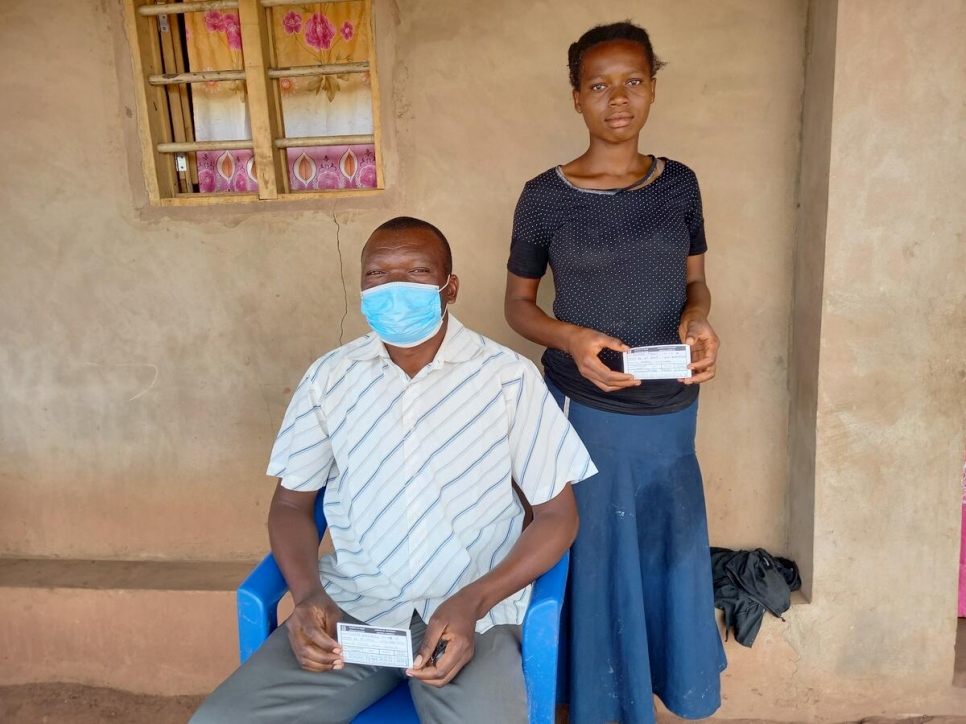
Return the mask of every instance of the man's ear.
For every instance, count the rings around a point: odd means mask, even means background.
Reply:
[[[455,274],[451,274],[449,280],[447,287],[443,291],[443,298],[447,305],[456,303],[459,289],[459,279]]]

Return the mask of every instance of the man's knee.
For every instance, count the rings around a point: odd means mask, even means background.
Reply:
[[[258,704],[214,695],[205,700],[187,724],[286,724],[292,721],[311,721],[315,724],[349,724],[359,712],[359,707],[346,697],[334,694],[322,700],[302,700],[287,702],[278,702],[278,706],[269,706],[263,701]]]
[[[227,724],[228,722],[239,721],[238,716],[238,712],[232,707],[220,705],[218,701],[209,696],[195,712],[189,720],[188,724]]]
[[[528,706],[520,650],[520,626],[504,626],[493,627],[487,633],[477,637],[474,657],[449,685],[437,689],[416,681],[411,681],[410,686],[420,719],[427,724],[525,724],[528,720]]]

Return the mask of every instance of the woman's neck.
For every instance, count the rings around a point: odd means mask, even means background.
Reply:
[[[603,175],[620,176],[631,175],[640,171],[642,166],[647,166],[649,162],[647,157],[640,154],[638,150],[639,136],[619,144],[610,143],[591,137],[588,150],[578,159],[581,163],[582,169],[594,175]]]
[[[626,186],[642,178],[650,169],[651,160],[649,156],[641,155],[637,149],[637,138],[620,144],[607,143],[591,137],[590,147],[584,154],[562,167],[563,174],[578,187],[606,189],[618,188]]]

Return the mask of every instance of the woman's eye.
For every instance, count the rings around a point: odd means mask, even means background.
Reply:
[[[602,91],[605,87],[605,85],[601,83],[598,83],[591,86],[591,90],[598,91]]]
[[[631,79],[626,83],[631,86],[636,86],[640,85],[643,81],[639,79]]]

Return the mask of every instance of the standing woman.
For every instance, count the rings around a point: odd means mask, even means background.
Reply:
[[[661,67],[644,28],[625,22],[589,29],[568,51],[574,105],[589,130],[589,149],[581,156],[527,182],[515,212],[505,303],[506,320],[519,334],[547,348],[543,358],[547,383],[586,445],[600,472],[589,484],[575,488],[582,526],[572,552],[568,620],[569,662],[563,662],[572,724],[653,723],[653,693],[679,717],[709,717],[720,704],[720,673],[727,663],[715,621],[703,482],[694,449],[699,384],[713,378],[719,341],[707,320],[711,301],[704,270],[705,237],[700,194],[695,174],[683,163],[638,153],[639,139],[655,97],[656,71]],[[691,379],[642,381],[622,372],[621,352],[640,345],[677,344],[692,344]],[[548,265],[553,269],[556,294],[553,319],[537,307],[537,291]]]

